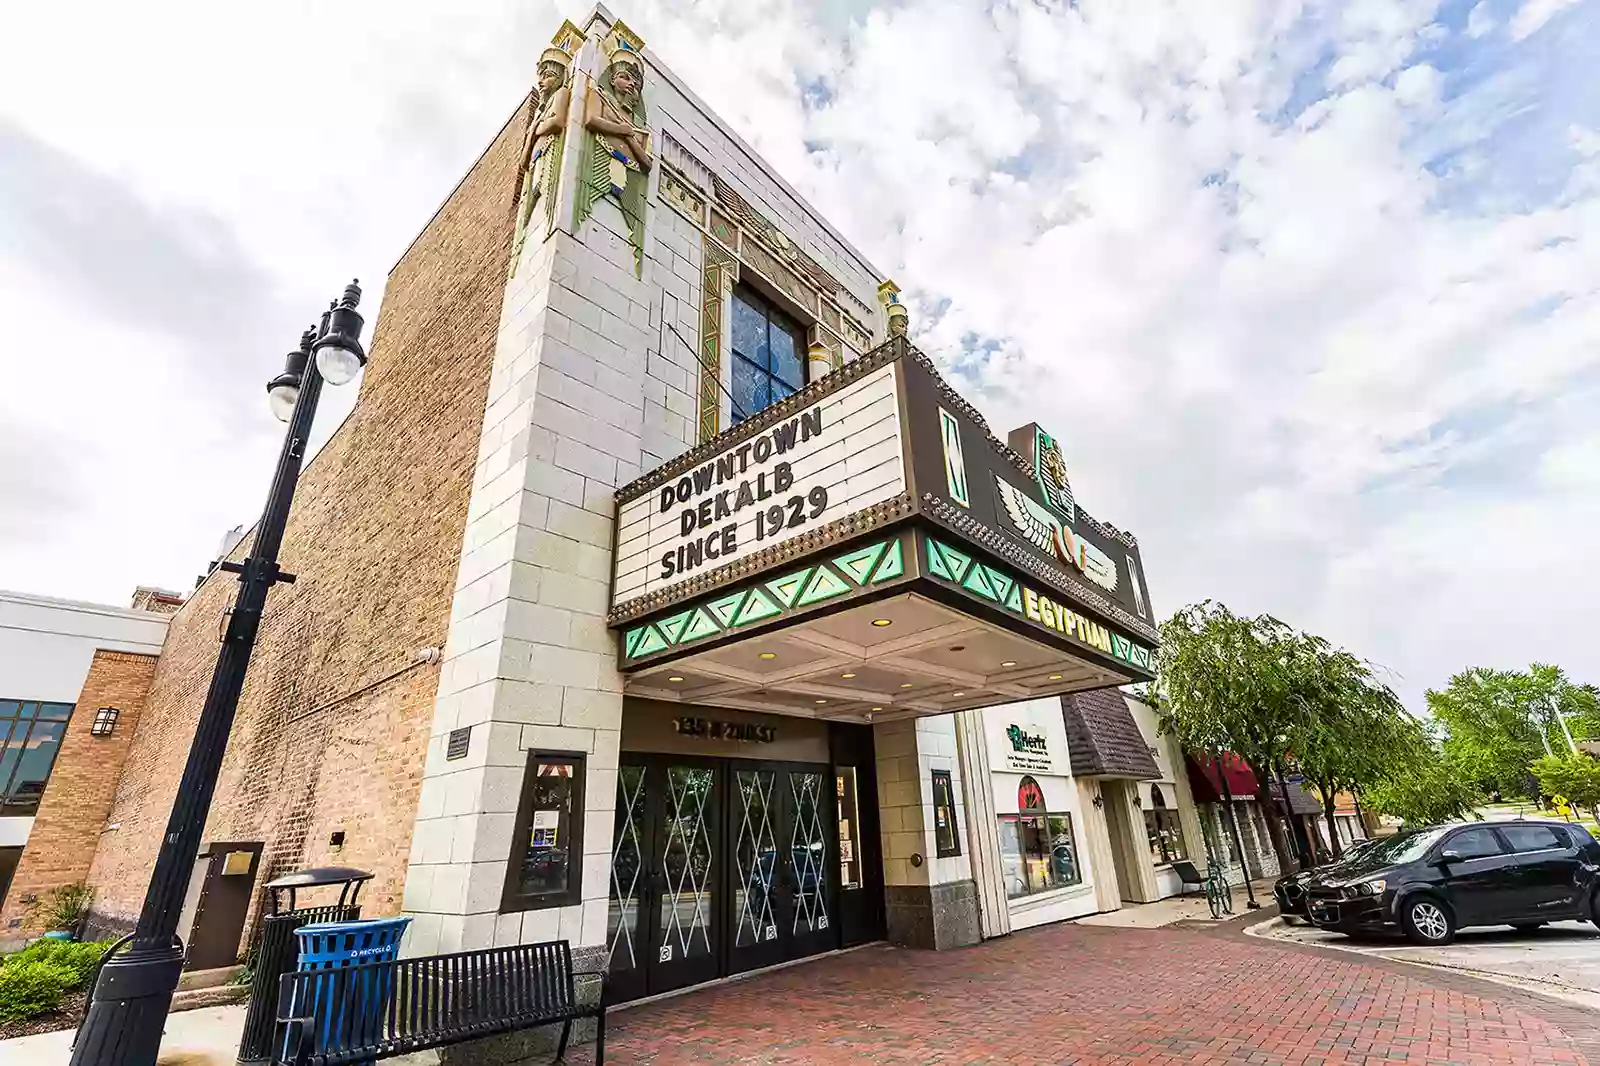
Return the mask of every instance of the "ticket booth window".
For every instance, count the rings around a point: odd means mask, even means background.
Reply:
[[[583,797],[585,758],[582,753],[530,751],[517,813],[501,911],[508,912],[578,904],[581,900]]]

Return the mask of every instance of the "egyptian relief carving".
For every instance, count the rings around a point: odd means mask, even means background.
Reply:
[[[574,219],[575,227],[584,221],[600,199],[610,197],[617,203],[625,217],[635,255],[636,273],[642,276],[647,183],[652,160],[644,96],[643,42],[621,22],[616,22],[601,43],[607,57],[605,70],[589,88],[585,102],[584,121],[587,146]]]
[[[564,132],[571,104],[570,77],[573,55],[585,36],[569,21],[564,23],[540,58],[530,120],[524,139],[521,156],[522,181],[519,194],[517,224],[513,241],[511,271],[514,276],[528,232],[532,228],[535,208],[542,204],[544,213],[543,232],[547,234],[553,221],[563,150]]]

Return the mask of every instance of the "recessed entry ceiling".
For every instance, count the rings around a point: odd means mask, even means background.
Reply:
[[[947,607],[918,594],[907,593],[756,635],[628,675],[627,694],[662,700],[856,722],[877,721],[931,715],[1125,683],[1130,678]]]

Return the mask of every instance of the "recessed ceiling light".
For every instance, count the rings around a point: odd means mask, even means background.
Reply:
[[[844,679],[851,679],[857,677],[856,673],[852,672],[841,673],[840,677]]]
[[[816,699],[814,704],[821,705],[825,704],[829,701],[826,699]]]
[[[681,676],[674,675],[669,677],[668,680],[670,682],[681,682],[685,679]]]
[[[871,620],[871,625],[878,627],[886,627],[892,625],[892,620],[883,618],[879,618]]]
[[[965,696],[965,692],[955,692],[951,694],[955,698],[960,698]]]
[[[1006,660],[1007,661],[1002,661],[1000,665],[1003,667],[1014,667],[1017,665],[1016,661]]]
[[[1049,675],[1048,679],[1053,681],[1062,679],[1064,675],[1057,674]]]
[[[771,660],[777,657],[776,653],[770,652],[762,652],[758,654],[758,658],[762,660]]]
[[[873,712],[880,712],[884,709],[880,706],[876,706],[869,709]]]
[[[899,687],[902,689],[909,689],[913,687],[913,683],[902,683]]]

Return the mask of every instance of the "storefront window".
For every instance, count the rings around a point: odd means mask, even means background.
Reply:
[[[1009,898],[1016,898],[1077,884],[1082,880],[1070,813],[1045,812],[1043,792],[1032,777],[1024,777],[1019,788],[1019,815],[1000,815],[998,830],[1002,871]]]
[[[0,700],[0,815],[33,815],[49,777],[73,708],[72,704]]]
[[[583,798],[585,758],[581,753],[530,752],[516,821],[501,910],[506,912],[575,904],[581,901]]]
[[[836,793],[839,821],[840,887],[845,890],[858,889],[862,886],[862,865],[857,849],[857,831],[859,824],[858,797],[856,768],[852,766],[840,767],[836,774]]]
[[[1165,809],[1145,811],[1144,817],[1152,862],[1157,865],[1165,865],[1188,857],[1177,812]]]
[[[935,825],[936,853],[938,857],[960,856],[961,852],[958,830],[956,824],[956,809],[950,771],[937,769],[932,771],[932,788]]]

